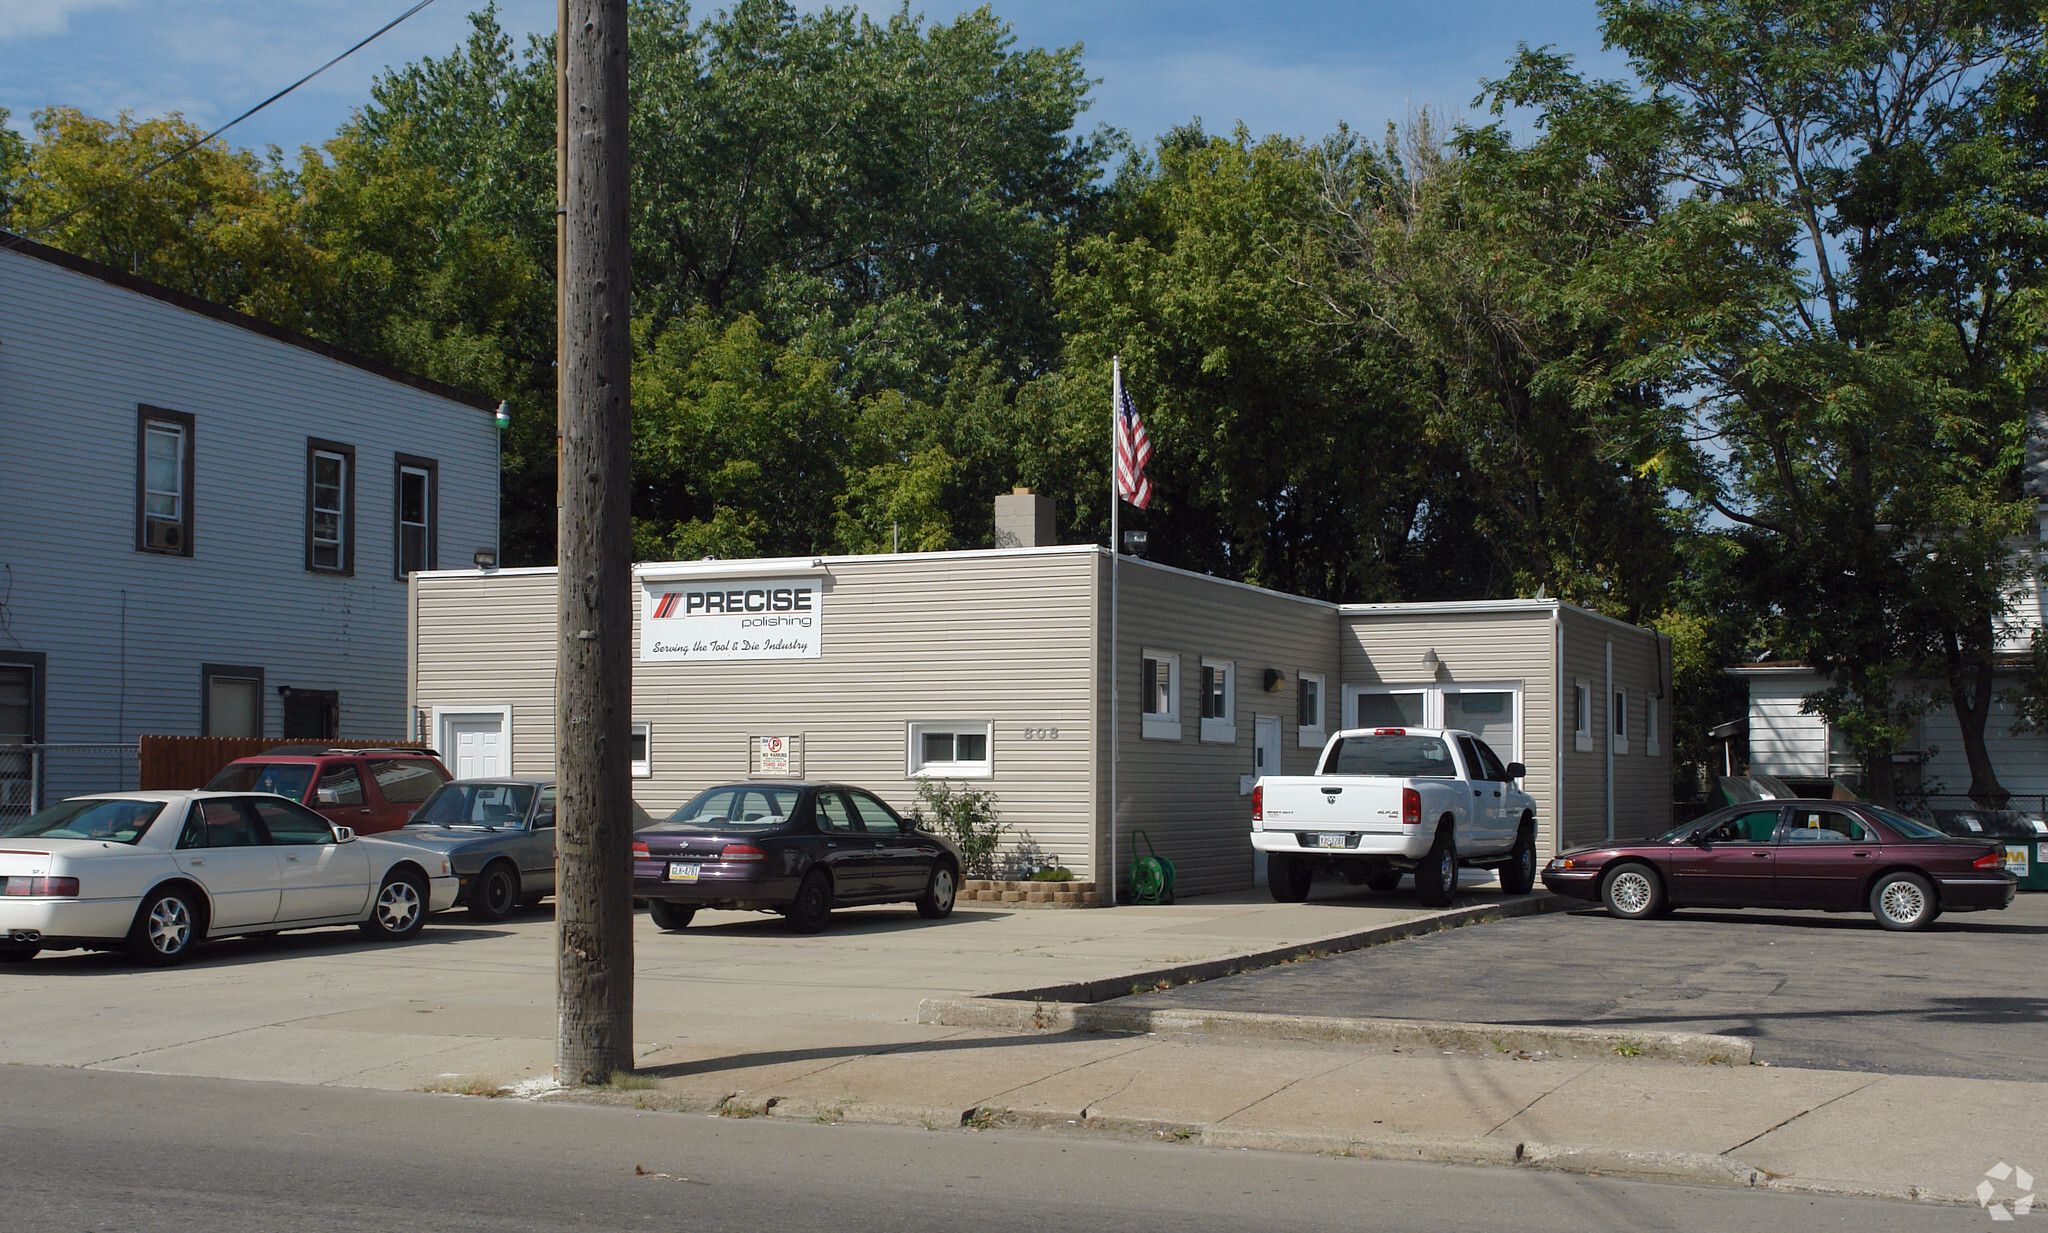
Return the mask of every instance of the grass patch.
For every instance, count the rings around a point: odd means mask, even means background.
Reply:
[[[480,1075],[445,1076],[417,1089],[428,1093],[452,1094],[477,1097],[496,1098],[504,1095],[510,1086],[493,1077]]]
[[[1613,1047],[1613,1052],[1619,1056],[1627,1058],[1632,1058],[1641,1056],[1643,1052],[1643,1047],[1640,1041],[1631,1039],[1618,1042]]]
[[[611,1091],[644,1091],[658,1089],[661,1082],[653,1076],[640,1074],[623,1070],[618,1070],[613,1072],[607,1081],[600,1086],[600,1090]]]

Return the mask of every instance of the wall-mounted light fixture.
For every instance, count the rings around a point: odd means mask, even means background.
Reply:
[[[1266,668],[1263,674],[1264,689],[1268,692],[1278,691],[1284,684],[1285,679],[1283,674],[1280,670],[1272,668]]]
[[[480,548],[473,553],[473,564],[480,570],[488,571],[497,568],[498,554],[494,549]]]
[[[1435,649],[1432,647],[1427,650],[1422,658],[1422,666],[1433,674],[1441,667],[1441,661]]]
[[[1142,558],[1145,554],[1148,544],[1149,537],[1147,532],[1142,530],[1127,530],[1122,533],[1123,549],[1127,554]]]
[[[500,431],[506,431],[511,425],[511,418],[508,402],[501,401],[495,410],[494,421],[496,428]]]

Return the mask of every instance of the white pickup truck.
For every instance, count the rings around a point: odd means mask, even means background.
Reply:
[[[1278,902],[1302,902],[1317,872],[1334,872],[1378,890],[1393,890],[1404,873],[1413,872],[1418,899],[1427,906],[1448,906],[1456,892],[1460,866],[1497,868],[1504,892],[1527,894],[1537,875],[1535,800],[1516,785],[1526,772],[1521,763],[1505,763],[1475,734],[1454,729],[1382,728],[1340,731],[1327,742],[1313,776],[1262,776],[1252,788],[1252,847],[1267,854],[1269,888]]]

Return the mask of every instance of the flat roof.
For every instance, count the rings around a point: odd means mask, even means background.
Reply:
[[[494,411],[499,401],[406,370],[236,310],[0,229],[0,253],[16,253],[89,277],[361,370],[479,410]]]

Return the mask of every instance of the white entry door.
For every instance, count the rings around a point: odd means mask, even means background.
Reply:
[[[1282,735],[1282,723],[1280,715],[1255,715],[1254,776],[1278,775],[1283,773],[1281,761]],[[1264,851],[1253,849],[1253,886],[1265,886],[1268,882],[1268,856]]]
[[[508,716],[502,712],[445,713],[439,716],[440,747],[444,760],[457,779],[502,777],[511,773]]]

